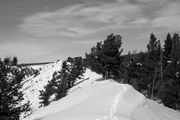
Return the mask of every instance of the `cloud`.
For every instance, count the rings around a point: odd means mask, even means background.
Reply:
[[[142,3],[150,3],[148,4],[152,3],[157,4],[162,4],[170,0],[137,0],[137,2]]]
[[[174,31],[172,30],[176,31],[180,30],[180,21],[179,23],[180,19],[180,16],[167,16],[163,17],[159,17],[153,20],[152,23],[154,27],[161,27],[171,30],[169,31]]]
[[[87,4],[85,3],[81,4],[77,4],[70,6],[51,12],[44,12],[38,13],[25,17],[22,22],[18,27],[21,31],[40,37],[79,37],[95,33],[101,31],[109,29],[124,29],[137,27],[152,27],[175,28],[180,30],[180,27],[175,26],[178,24],[179,26],[180,14],[175,10],[180,10],[179,7],[180,3],[174,0],[171,2],[171,0],[118,0],[115,2],[108,3],[102,2],[99,4]],[[166,14],[167,10],[170,14]],[[167,4],[167,3],[171,3],[172,4]]]
[[[180,2],[173,2],[171,3],[170,3],[165,6],[160,10],[156,12],[156,16],[152,21],[152,26],[155,27],[161,27],[167,29],[169,29],[171,31],[179,31],[180,29],[180,10],[179,5],[180,7]]]
[[[71,36],[69,37],[81,36],[94,33],[95,32],[109,28],[113,28],[118,26],[123,27],[125,27],[126,22],[138,18],[135,16],[141,16],[140,13],[141,10],[137,7],[139,6],[127,4],[127,2],[121,1],[122,2],[110,3],[103,3],[96,5],[81,4],[77,4],[72,6],[66,7],[63,9],[58,10],[51,12],[43,12],[35,14],[32,15],[25,18],[24,17],[23,23],[18,26],[20,29],[28,33],[38,36],[42,37],[61,36]]]

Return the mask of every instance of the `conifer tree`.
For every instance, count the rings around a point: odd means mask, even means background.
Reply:
[[[51,101],[49,100],[51,96],[55,93],[55,89],[57,89],[58,85],[57,87],[57,82],[55,78],[55,76],[56,72],[53,76],[53,79],[50,81],[48,81],[48,84],[44,87],[45,91],[40,91],[40,97],[39,98],[43,101],[40,102],[41,106],[45,106],[49,105]]]
[[[157,82],[158,84],[160,89],[160,84],[164,83],[163,82],[162,78],[161,80],[162,74],[163,73],[161,68],[162,66],[161,61],[162,63],[161,59],[162,51],[160,41],[159,39],[158,41],[154,34],[151,34],[150,36],[150,40],[147,46],[148,50],[148,57],[146,65],[148,67],[149,71],[149,73],[151,73],[148,77],[147,79],[149,79],[148,85],[149,87],[148,92],[149,90],[149,95],[152,97],[154,97],[154,93]],[[161,79],[158,79],[159,78]]]
[[[114,35],[112,34],[106,37],[108,38],[102,42],[98,42],[96,46],[91,49],[91,53],[87,54],[86,52],[86,58],[89,64],[90,68],[96,72],[103,74],[103,76],[106,80],[107,79],[112,75],[118,77],[119,74],[118,71],[122,62],[121,54],[122,52],[121,44],[122,44],[121,38],[123,38],[119,35]]]
[[[7,60],[8,60],[8,62],[4,62],[0,61],[0,119],[3,120],[19,120],[22,112],[27,112],[31,109],[29,109],[29,105],[28,103],[24,104],[21,103],[23,99],[23,93],[19,90],[22,88],[22,84],[21,83],[24,77],[24,73],[17,68],[10,65],[9,66],[9,58],[4,59]]]
[[[73,58],[71,62],[69,61],[71,63],[70,67],[71,65],[71,69],[69,73],[68,88],[70,88],[75,85],[73,84],[75,83],[77,79],[82,79],[80,78],[84,75],[83,74],[85,71],[83,64],[83,62],[82,57],[77,57]]]
[[[180,42],[179,35],[176,33],[175,33],[172,38],[172,47],[170,57],[170,61],[167,65],[165,69],[165,81],[163,94],[160,95],[160,97],[162,100],[164,105],[174,109],[176,109],[180,110],[180,88],[180,73],[180,63],[179,65],[180,57]]]
[[[149,61],[153,62],[157,61],[157,57],[159,56],[159,50],[158,52],[160,44],[160,43],[157,39],[154,34],[151,34],[150,36],[150,40],[147,46],[148,50],[149,57]]]
[[[17,57],[13,57],[12,64],[14,66],[16,66],[18,64],[18,60]]]
[[[165,82],[164,86],[165,88],[163,92],[160,96],[160,97],[162,100],[164,105],[177,110],[180,110],[180,88],[179,90],[180,86],[180,64],[176,62],[172,62],[167,66],[166,71],[165,78]]]
[[[164,42],[164,50],[163,54],[164,58],[163,56],[163,63],[164,61],[166,66],[167,63],[165,62],[170,61],[170,57],[172,49],[172,43],[173,45],[171,36],[168,32],[168,34],[165,41]]]
[[[4,57],[3,63],[6,65],[11,65],[11,58],[10,57],[6,57],[5,59]]]
[[[88,65],[88,68],[89,66],[91,70],[96,72],[100,74],[104,74],[102,75],[105,76],[105,70],[103,69],[104,65],[105,64],[101,62],[102,60],[102,51],[101,53],[102,46],[102,42],[97,42],[96,47],[92,47],[91,50],[91,51],[88,55],[87,53],[85,54],[86,58],[86,61]]]
[[[63,61],[61,70],[55,73],[54,72],[53,78],[52,80],[48,82],[48,84],[44,87],[45,89],[44,91],[40,91],[40,99],[43,100],[39,103],[43,106],[47,106],[53,100],[50,100],[51,96],[53,95],[56,96],[52,99],[54,100],[58,100],[65,96],[66,96],[68,89],[69,89],[74,86],[75,83],[77,79],[80,79],[83,75],[84,71],[85,73],[85,67],[84,69],[82,58],[80,57],[71,58],[69,57],[67,61]]]
[[[55,97],[54,100],[57,100],[65,96],[66,94],[67,89],[67,85],[69,73],[69,68],[70,70],[69,66],[68,66],[66,61],[63,61],[61,71],[55,72],[53,75],[53,76],[52,80],[48,81],[48,84],[45,86],[43,91],[40,91],[40,95],[41,103],[40,101],[41,106],[45,106],[49,105],[51,101],[50,102],[50,98],[54,93]]]
[[[173,43],[172,45],[171,58],[172,63],[173,61],[176,62],[180,60],[180,38],[178,34],[176,33],[175,33],[172,39]]]

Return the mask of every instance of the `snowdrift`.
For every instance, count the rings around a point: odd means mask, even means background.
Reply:
[[[125,84],[120,84],[112,80],[108,80],[104,81],[98,78],[102,77],[94,73],[87,69],[86,75],[90,75],[89,79],[79,83],[70,90],[67,96],[58,101],[53,102],[48,106],[37,111],[24,120],[180,120],[180,113],[168,108],[158,104],[150,100],[145,98],[144,96],[129,85]]]

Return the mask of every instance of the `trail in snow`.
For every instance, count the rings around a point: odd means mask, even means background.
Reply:
[[[118,93],[117,94],[115,97],[114,101],[108,114],[108,115],[105,116],[101,119],[95,119],[98,120],[118,120],[116,116],[115,115],[117,111],[118,104],[120,99],[121,94],[127,90],[127,87],[126,87],[122,85],[121,85],[123,89]],[[130,119],[124,118],[122,119],[127,120],[125,119],[129,120]]]
[[[95,84],[91,84],[92,80],[96,80],[91,78],[89,82],[89,80],[77,85],[68,96],[61,100],[57,101],[37,112],[25,119],[26,120],[60,120],[58,119],[67,120],[155,120],[153,119],[160,120],[180,120],[180,116],[179,113],[165,107],[145,98],[145,96],[138,92],[132,87],[128,85],[124,84],[117,84],[111,81],[95,82]],[[82,89],[77,90],[75,89],[82,86]]]

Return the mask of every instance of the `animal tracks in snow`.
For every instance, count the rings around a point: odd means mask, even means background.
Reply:
[[[120,98],[124,91],[125,92],[127,89],[128,88],[122,85],[122,87],[123,89],[118,93],[117,94],[115,97],[109,112],[108,115],[107,115],[100,119],[101,118],[95,119],[98,120],[119,120],[116,115],[115,115],[117,111],[118,105]],[[130,120],[130,119],[125,117],[121,117],[121,120]]]

